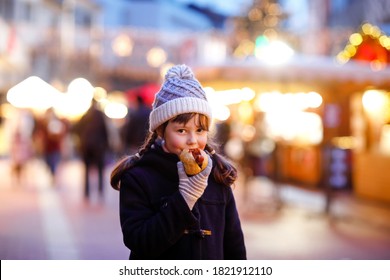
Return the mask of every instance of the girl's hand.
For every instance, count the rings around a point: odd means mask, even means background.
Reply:
[[[179,190],[186,202],[191,211],[196,202],[202,195],[207,185],[208,178],[211,172],[212,166],[212,160],[208,154],[208,165],[204,170],[197,174],[189,177],[185,172],[183,164],[181,161],[177,162],[177,166],[179,178]]]

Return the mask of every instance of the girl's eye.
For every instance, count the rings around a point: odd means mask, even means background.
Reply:
[[[204,129],[200,128],[199,129],[198,127],[197,132],[200,133],[204,132]]]
[[[177,130],[179,134],[180,133],[182,133],[180,134],[185,133],[185,129],[179,129]]]

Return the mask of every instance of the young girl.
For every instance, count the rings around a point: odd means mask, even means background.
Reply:
[[[111,175],[111,184],[113,188],[120,191],[120,219],[125,245],[131,250],[130,259],[246,259],[246,251],[242,229],[231,187],[237,176],[237,170],[221,156],[217,155],[209,142],[208,133],[212,117],[211,110],[202,87],[194,77],[192,72],[186,65],[178,65],[171,68],[166,74],[164,84],[156,95],[149,121],[149,135],[137,154],[126,157],[118,162]],[[203,171],[193,176],[187,176],[179,159],[179,155],[184,148],[190,149],[197,148],[207,151],[208,157],[208,165]]]

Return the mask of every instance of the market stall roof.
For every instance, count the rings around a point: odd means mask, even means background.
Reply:
[[[306,56],[297,56],[297,55],[282,65],[272,66],[255,59],[248,59],[244,61],[232,60],[220,65],[199,65],[194,68],[200,81],[206,81],[214,79],[261,81],[275,81],[292,82],[297,81],[311,83],[346,83],[351,82],[356,84],[377,86],[378,87],[390,87],[390,67],[376,70],[370,66],[370,63],[352,60],[345,64],[340,64],[330,57]]]

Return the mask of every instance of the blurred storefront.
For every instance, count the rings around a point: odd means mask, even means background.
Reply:
[[[295,57],[283,64],[271,66],[259,60],[232,61],[223,65],[196,67],[197,75],[205,87],[210,89],[209,96],[236,90],[242,98],[246,88],[254,92],[253,97],[247,100],[242,99],[228,104],[229,116],[225,117],[233,127],[231,138],[241,140],[241,147],[230,146],[236,159],[251,161],[248,166],[253,175],[265,175],[279,181],[293,182],[315,188],[330,188],[348,190],[359,196],[386,202],[390,202],[390,174],[384,170],[390,169],[390,79],[390,70],[385,64],[374,57],[372,61],[364,62],[352,58],[346,64],[331,58]],[[257,164],[253,165],[253,160],[257,154]],[[226,101],[227,97],[219,99]]]

